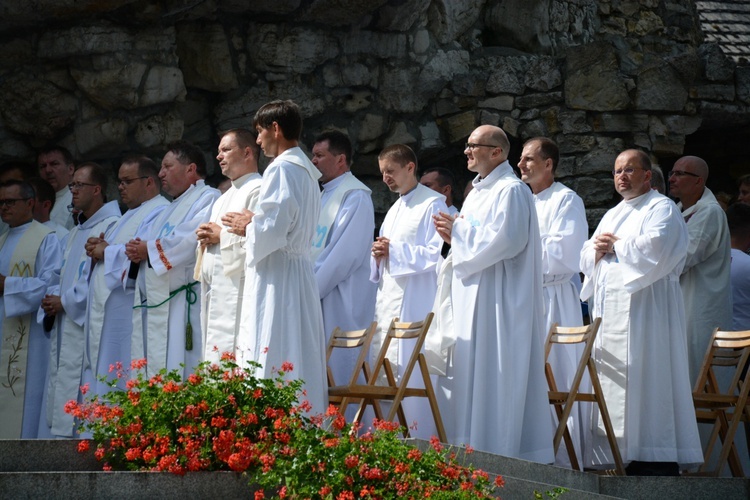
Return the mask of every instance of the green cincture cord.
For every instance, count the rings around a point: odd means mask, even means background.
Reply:
[[[184,285],[173,291],[169,295],[165,300],[158,304],[154,305],[146,305],[146,304],[134,306],[133,309],[142,308],[150,309],[159,307],[169,301],[182,291],[186,290],[187,314],[186,334],[185,343],[185,349],[190,352],[193,348],[193,334],[190,318],[190,312],[191,306],[197,302],[198,296],[193,287],[199,283],[199,281],[195,281],[188,284]]]

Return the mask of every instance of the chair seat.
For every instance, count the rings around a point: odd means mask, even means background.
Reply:
[[[338,386],[329,388],[329,396],[339,397],[366,398],[375,398],[388,400],[392,400],[398,395],[398,388],[390,386],[356,385],[352,386]],[[403,392],[403,397],[426,397],[426,393],[425,389],[413,388],[406,388]]]

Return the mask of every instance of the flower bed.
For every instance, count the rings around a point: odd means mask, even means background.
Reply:
[[[226,354],[219,365],[203,363],[184,382],[176,371],[147,378],[143,375],[144,361],[133,362],[134,377],[128,380],[125,392],[114,389],[118,380],[128,375],[121,366],[110,367],[115,376],[109,382],[113,390],[101,398],[95,397],[81,404],[71,401],[65,407],[81,424],[81,429],[92,432],[96,458],[104,463],[104,470],[167,471],[178,474],[194,471],[230,470],[247,473],[251,483],[280,498],[313,498],[334,499],[416,497],[447,498],[489,498],[503,483],[499,476],[491,483],[487,473],[457,464],[454,455],[433,438],[431,449],[424,452],[400,440],[398,424],[376,420],[369,430],[353,428],[333,406],[324,415],[308,416],[309,402],[298,402],[302,384],[299,380],[287,380],[285,375],[294,369],[288,362],[273,380],[254,377],[257,364],[242,369]],[[90,441],[82,441],[78,451],[90,452]],[[264,499],[264,493],[258,490],[254,497]]]

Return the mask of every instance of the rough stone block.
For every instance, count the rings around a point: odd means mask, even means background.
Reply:
[[[81,155],[88,156],[104,156],[119,152],[122,145],[126,142],[128,127],[126,121],[119,119],[107,119],[98,121],[80,124],[75,127],[75,136],[77,149]]]
[[[498,110],[503,111],[511,111],[514,107],[514,97],[507,95],[502,95],[480,101],[477,105],[481,108],[486,108]]]
[[[133,109],[138,107],[139,96],[138,94],[143,77],[147,69],[147,64],[132,62],[131,63],[106,70],[88,71],[72,68],[70,72],[76,83],[89,99],[105,110],[124,109]]]
[[[522,109],[542,107],[553,104],[559,104],[563,102],[563,97],[561,92],[551,92],[547,93],[531,94],[515,97],[515,106]]]
[[[221,24],[192,23],[177,26],[177,50],[186,85],[205,90],[217,92],[225,92],[238,87],[238,79],[233,70],[234,66],[230,52],[228,38]]]
[[[566,60],[567,66],[566,71],[567,77],[564,83],[565,102],[569,108],[599,111],[611,111],[625,109],[629,106],[630,100],[626,80],[620,74],[617,60],[613,46],[607,43],[597,42],[582,47],[568,48]]]
[[[718,101],[734,101],[735,97],[735,88],[734,84],[705,84],[691,87],[689,90],[689,97],[695,99],[704,99]]]
[[[139,100],[140,106],[148,106],[156,104],[167,103],[184,100],[186,94],[186,90],[182,73],[179,68],[174,67],[154,66],[148,71]]]
[[[476,126],[475,112],[471,111],[467,111],[460,114],[449,117],[443,123],[443,127],[450,143],[455,143],[463,140],[470,135],[470,134]]]
[[[670,65],[660,64],[643,70],[638,76],[638,84],[635,97],[635,105],[637,110],[671,111],[681,111],[685,106],[688,96],[687,90],[682,82]]]
[[[255,25],[251,28],[247,43],[248,52],[253,63],[261,71],[288,71],[293,73],[306,74],[312,72],[316,67],[337,56],[339,52],[337,40],[327,33],[300,27],[293,27],[287,30],[284,25],[271,24]]]
[[[592,120],[593,130],[597,132],[642,132],[648,130],[649,121],[648,116],[644,114],[635,114],[629,113],[617,114],[603,113],[601,114],[592,116]]]

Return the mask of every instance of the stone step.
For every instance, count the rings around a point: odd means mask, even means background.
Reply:
[[[687,499],[696,500],[728,500],[739,499],[746,500],[750,498],[750,478],[670,477],[623,477],[584,473],[564,468],[536,463],[477,451],[467,455],[460,451],[456,454],[459,459],[489,473],[502,475],[506,480],[506,487],[501,494],[504,498],[515,498],[508,495],[508,486],[513,481],[522,481],[564,487],[571,490],[561,498],[577,499],[580,492],[608,497],[639,500]],[[414,444],[424,449],[430,446],[426,441],[414,440]],[[519,498],[533,498],[527,496]]]
[[[88,499],[103,498],[126,499],[187,497],[192,498],[235,498],[246,497],[253,492],[242,475],[230,472],[192,473],[181,477],[168,473],[102,472],[100,463],[93,458],[93,453],[81,454],[77,452],[78,440],[0,440],[0,490],[2,498]],[[592,474],[476,451],[468,455],[458,450],[458,459],[494,475],[502,475],[506,484],[499,494],[505,499],[534,499],[534,492],[544,493],[560,486],[569,490],[562,498],[588,500],[609,498],[654,500],[667,498],[714,499],[750,499],[750,479],[741,478],[665,477],[621,477]],[[424,449],[430,446],[426,441],[412,440],[413,444]]]

